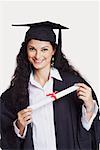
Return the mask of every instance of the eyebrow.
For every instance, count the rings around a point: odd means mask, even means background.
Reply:
[[[34,46],[30,45],[27,46],[35,49],[36,49]],[[45,46],[41,47],[41,49],[50,47],[48,46]]]
[[[50,46],[45,46],[40,49],[42,49],[47,47],[48,48]]]
[[[27,46],[35,49],[35,47],[31,45],[29,45]]]

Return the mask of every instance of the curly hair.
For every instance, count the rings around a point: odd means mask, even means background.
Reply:
[[[28,84],[31,71],[35,72],[34,71],[34,67],[30,63],[28,59],[27,52],[27,43],[23,42],[19,52],[16,59],[17,63],[17,64],[13,77],[11,81],[11,85],[9,86],[13,87],[13,99],[16,99],[17,97],[17,101],[25,98],[28,94]],[[50,42],[54,50],[55,48],[56,50],[56,51],[54,55],[54,67],[58,69],[59,71],[70,72],[78,76],[80,76],[80,74],[75,70],[73,66],[70,65],[68,60],[67,60],[65,56],[62,52],[57,50],[57,45],[56,43],[52,43]]]

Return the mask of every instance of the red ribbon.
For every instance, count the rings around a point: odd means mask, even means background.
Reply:
[[[56,96],[57,90],[56,92],[50,93],[45,96],[52,96],[50,97],[55,99],[53,100],[56,100]]]

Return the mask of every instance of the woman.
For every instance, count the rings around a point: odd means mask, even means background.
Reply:
[[[70,66],[67,60],[63,54],[61,50],[61,29],[68,29],[58,24],[53,23],[46,21],[48,22],[34,23],[36,24],[18,25],[21,26],[30,26],[30,29],[26,33],[25,39],[23,43],[19,53],[17,57],[17,66],[10,86],[1,96],[1,104],[2,108],[1,115],[1,128],[2,138],[1,145],[2,149],[7,149],[9,150],[14,149],[18,150],[22,149],[27,150],[82,150],[94,150],[98,149],[99,137],[99,117],[98,106],[95,94],[90,86],[72,66]],[[77,91],[71,93],[34,111],[28,106],[33,105],[39,103],[42,99],[46,99],[48,94],[56,91],[60,91],[73,85],[74,83],[78,87]],[[56,36],[53,29],[59,29],[59,33],[58,46],[56,43]]]

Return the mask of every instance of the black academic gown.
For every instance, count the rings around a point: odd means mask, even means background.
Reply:
[[[99,149],[100,135],[100,130],[99,111],[93,122],[91,127],[89,131],[83,128],[81,121],[82,110],[82,106],[83,102],[79,100],[76,94],[76,92],[74,92],[67,95],[60,99],[55,101],[53,104],[54,110],[54,122],[55,128],[56,140],[57,150],[97,150]],[[1,145],[2,149],[11,150],[34,150],[34,142],[33,144],[34,139],[32,137],[32,129],[30,124],[29,123],[25,139],[18,138],[14,131],[13,122],[17,117],[17,112],[22,109],[28,106],[29,102],[28,97],[27,100],[24,104],[18,104],[17,102],[16,106],[13,106],[13,102],[12,97],[13,87],[9,89],[1,95],[1,123],[1,132],[2,136]],[[70,73],[65,73],[60,72],[63,81],[58,80],[54,79],[54,83],[53,88],[54,91],[60,91],[68,87],[73,85],[74,83],[83,82],[87,84],[82,78],[78,77],[77,76]],[[96,97],[93,91],[93,99],[96,100]]]

